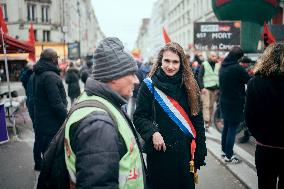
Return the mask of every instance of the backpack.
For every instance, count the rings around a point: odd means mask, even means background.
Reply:
[[[114,116],[111,112],[105,105],[98,101],[94,100],[85,100],[87,101],[80,102],[76,104],[72,107],[68,113],[67,117],[63,124],[57,133],[52,140],[48,147],[48,148],[44,154],[42,162],[42,168],[38,180],[37,189],[70,189],[70,180],[68,171],[66,166],[65,159],[64,141],[65,135],[65,127],[68,120],[72,113],[76,110],[86,107],[96,107],[104,110],[110,115],[112,120],[116,123],[116,120]],[[78,125],[81,120],[76,122],[74,126]],[[116,127],[117,132],[117,124],[114,124]]]

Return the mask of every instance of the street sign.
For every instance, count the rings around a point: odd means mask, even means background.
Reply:
[[[74,42],[72,43],[68,43],[68,58],[72,60],[76,60],[80,58],[80,42]]]
[[[240,46],[240,31],[241,23],[238,21],[233,22],[229,21],[231,22],[198,22],[194,23],[194,45],[197,50],[208,51],[228,51],[234,46]]]

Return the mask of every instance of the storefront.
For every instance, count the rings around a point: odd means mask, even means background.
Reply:
[[[20,56],[18,55],[7,56],[8,67],[9,73],[10,81],[19,81],[19,77],[21,72],[26,65],[28,61],[27,62],[27,57],[28,55],[25,56],[24,57],[22,53]],[[5,81],[7,81],[6,76],[5,64],[4,60],[4,56],[2,55],[0,55],[0,77],[2,82]]]
[[[36,42],[35,45],[36,60],[38,60],[42,51],[44,50],[42,49],[50,48],[54,49],[57,53],[60,58],[60,59],[64,59],[65,57],[65,60],[68,56],[68,49],[67,44],[66,44],[59,42]]]

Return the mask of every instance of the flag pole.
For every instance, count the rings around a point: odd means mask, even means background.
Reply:
[[[8,93],[10,102],[10,106],[12,106],[11,90],[10,86],[9,73],[7,59],[7,55],[6,48],[4,40],[4,33],[2,29],[1,27],[1,30],[2,42],[4,57],[5,67],[6,73],[6,77],[8,85]]]
[[[10,85],[9,72],[7,59],[7,55],[6,48],[4,40],[4,33],[2,29],[2,28],[1,26],[0,33],[1,31],[2,41],[4,57],[5,66],[7,82],[8,86],[9,103],[10,103],[8,107],[8,108],[12,107],[12,103],[11,90]],[[18,139],[16,131],[15,118],[14,116],[13,123],[13,140],[15,141],[19,140]]]

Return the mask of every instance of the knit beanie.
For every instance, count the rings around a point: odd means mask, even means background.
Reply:
[[[127,75],[135,73],[138,69],[136,61],[133,58],[130,54],[125,51],[124,52],[124,47],[122,43],[118,38],[114,37],[109,37],[102,40],[97,48],[94,53],[94,63],[93,70],[92,74],[94,79],[103,82],[105,82],[117,79]]]

